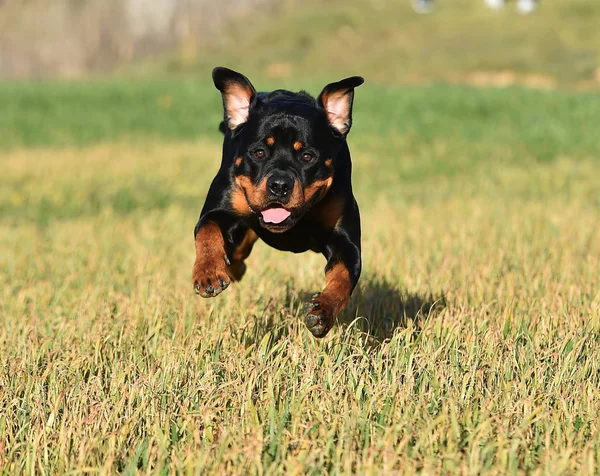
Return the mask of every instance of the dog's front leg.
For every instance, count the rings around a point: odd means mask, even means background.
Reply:
[[[352,292],[357,283],[361,272],[360,227],[357,219],[350,228],[338,227],[333,233],[331,238],[323,251],[328,260],[325,268],[326,284],[322,292],[315,294],[307,305],[308,311],[305,321],[307,328],[316,337],[324,337],[333,326],[336,316],[341,313],[348,303]]]
[[[225,246],[225,241],[222,229],[217,220],[208,216],[204,216],[199,222],[195,231],[195,250],[196,254],[195,263],[193,269],[193,284],[195,292],[205,298],[217,296],[230,285],[230,278],[226,267],[230,264]]]

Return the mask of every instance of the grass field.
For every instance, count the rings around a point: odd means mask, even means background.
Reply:
[[[598,474],[600,467],[600,193],[598,118],[600,96],[594,93],[539,92],[519,89],[483,90],[446,86],[411,88],[365,86],[357,90],[354,128],[349,139],[354,152],[354,182],[363,217],[364,273],[350,304],[326,340],[315,340],[303,326],[302,302],[323,285],[322,256],[284,254],[260,245],[253,250],[245,280],[211,301],[195,297],[190,280],[194,254],[192,231],[209,184],[219,165],[219,96],[208,83],[176,78],[150,82],[104,81],[92,83],[5,84],[0,86],[0,283],[0,343],[0,466],[7,473],[174,471],[253,474],[392,471]]]

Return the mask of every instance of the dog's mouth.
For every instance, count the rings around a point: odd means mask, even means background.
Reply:
[[[260,212],[261,217],[263,222],[268,225],[274,225],[283,226],[288,219],[292,213],[281,205],[277,204],[272,204],[267,207]]]

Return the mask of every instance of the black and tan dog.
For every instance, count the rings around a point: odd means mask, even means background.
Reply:
[[[204,297],[216,296],[229,286],[231,280],[241,280],[246,268],[245,261],[258,237],[276,249],[298,253],[310,250],[322,253],[328,261],[325,268],[326,282],[324,290],[314,295],[307,307],[306,325],[313,335],[323,338],[331,328],[336,317],[346,306],[361,272],[360,218],[351,183],[351,160],[346,138],[351,126],[354,89],[363,83],[362,77],[351,77],[326,86],[316,100],[305,92],[295,93],[280,89],[269,93],[257,93],[248,79],[240,73],[220,67],[213,70],[213,78],[216,88],[221,91],[225,115],[221,128],[225,135],[221,167],[211,185],[195,231],[196,260],[193,270],[193,282],[196,293]]]

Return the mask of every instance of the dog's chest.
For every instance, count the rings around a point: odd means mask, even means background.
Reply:
[[[261,240],[270,246],[281,251],[287,251],[295,253],[301,253],[309,250],[318,251],[319,247],[317,240],[305,227],[299,224],[293,228],[283,233],[272,233],[259,226],[253,228]]]

